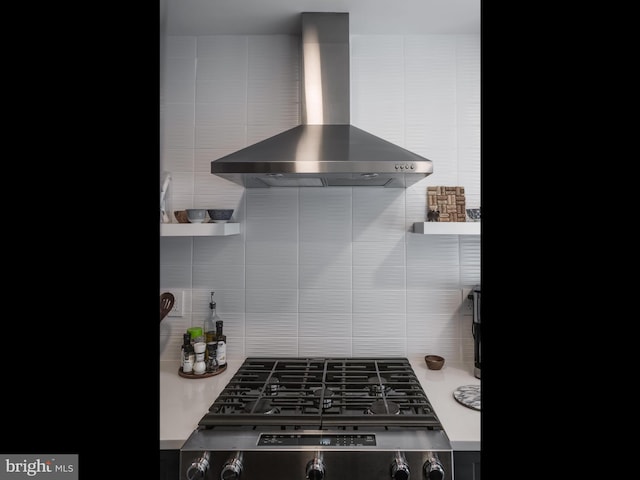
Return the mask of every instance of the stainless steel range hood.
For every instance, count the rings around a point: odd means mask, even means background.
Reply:
[[[431,161],[350,124],[349,25],[349,13],[302,13],[302,87],[301,92],[303,124],[211,162],[211,173],[249,188],[262,188],[275,186],[310,187],[337,186],[373,186],[406,188],[434,172]]]

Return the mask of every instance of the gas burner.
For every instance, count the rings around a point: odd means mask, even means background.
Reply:
[[[322,410],[330,409],[332,405],[332,401],[331,397],[335,394],[331,389],[319,387],[313,391],[314,400],[314,404],[316,408],[320,408],[320,402],[322,398]]]
[[[379,400],[373,402],[369,408],[363,413],[368,414],[388,414],[395,415],[400,413],[400,409],[399,405],[391,401]]]
[[[272,406],[270,401],[261,397],[260,399],[256,400],[250,401],[245,404],[243,409],[245,413],[263,414],[267,415],[279,413],[279,409]]]
[[[274,396],[278,394],[278,390],[279,390],[281,386],[277,377],[271,377],[271,379],[267,382],[265,390],[265,394],[267,395]]]
[[[372,376],[368,378],[369,387],[369,391],[372,396],[381,396],[388,393],[392,388],[386,385],[387,381],[384,377],[380,376],[380,377],[376,376]]]

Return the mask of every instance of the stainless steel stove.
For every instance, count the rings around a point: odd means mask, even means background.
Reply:
[[[246,479],[372,480],[376,479],[411,480],[453,480],[452,448],[443,428],[407,358],[261,358],[251,357],[246,359],[200,421],[198,427],[182,446],[180,456],[180,480],[213,479],[231,480]]]

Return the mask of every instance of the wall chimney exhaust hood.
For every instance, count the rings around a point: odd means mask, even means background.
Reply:
[[[324,13],[302,13],[302,124],[211,162],[211,173],[249,188],[286,187],[372,186],[406,188],[434,172],[431,161],[350,124],[349,13]]]

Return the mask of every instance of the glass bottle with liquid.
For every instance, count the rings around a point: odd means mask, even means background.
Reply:
[[[217,351],[217,359],[219,367],[222,367],[226,365],[226,335],[223,334],[223,321],[220,319],[216,321],[216,329]]]
[[[209,370],[214,367],[214,364],[208,359],[215,358],[217,354],[217,346],[216,323],[221,320],[217,314],[216,303],[214,300],[214,293],[212,290],[209,306],[210,310],[209,314],[205,319],[203,328],[207,349],[205,357],[207,359],[207,364],[212,367],[207,369]]]

